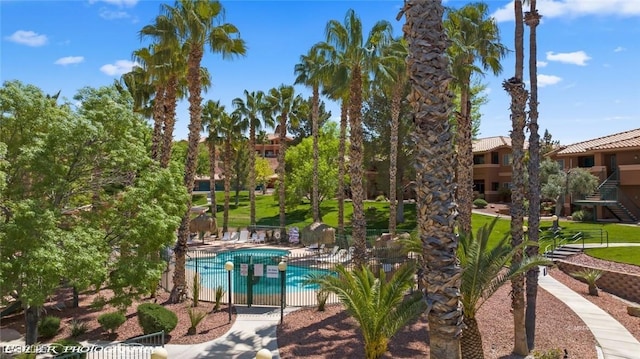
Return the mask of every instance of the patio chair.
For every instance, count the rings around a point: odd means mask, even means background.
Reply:
[[[255,243],[265,243],[265,239],[266,235],[264,232],[259,232]]]
[[[250,239],[249,240],[250,243],[257,243],[258,239],[258,234],[257,232],[253,232],[251,235]]]
[[[316,257],[316,261],[325,262],[336,262],[338,258],[339,255],[342,255],[347,253],[347,251],[343,249],[340,249],[339,246],[334,246],[334,247],[330,253]]]
[[[237,241],[239,243],[244,243],[248,242],[249,238],[249,231],[247,230],[241,230],[239,233],[239,237]]]

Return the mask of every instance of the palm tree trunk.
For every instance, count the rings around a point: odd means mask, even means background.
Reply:
[[[193,189],[197,165],[197,153],[200,136],[202,108],[200,66],[200,64],[203,54],[202,48],[193,47],[187,59],[188,67],[187,79],[189,94],[189,109],[190,117],[187,158],[185,164],[185,170],[184,183],[188,193],[187,208],[178,230],[178,239],[174,250],[176,263],[174,271],[173,282],[173,287],[169,299],[169,303],[177,303],[186,299],[187,290],[185,265],[186,261],[187,242],[190,233],[189,228]]]
[[[213,131],[210,129],[208,138],[209,156],[210,190],[211,203],[210,204],[211,216],[215,219],[217,214],[216,193],[216,182],[215,180],[217,164],[216,162],[217,160],[215,144],[214,139],[215,135]]]
[[[459,211],[458,223],[461,233],[471,233],[471,220],[473,196],[473,158],[471,126],[469,99],[469,84],[467,83],[462,85],[462,89],[460,99],[460,105],[461,109],[457,117],[457,137],[456,142],[458,159],[457,166],[457,199]]]
[[[398,133],[400,110],[404,85],[401,81],[394,86],[392,98],[391,109],[390,142],[390,146],[389,185],[389,200],[390,204],[389,223],[389,233],[393,236],[395,236],[397,223],[397,169],[398,145]]]
[[[464,316],[464,323],[466,327],[463,332],[461,339],[461,350],[463,359],[484,359],[483,344],[482,337],[478,325],[476,318],[471,318]]]
[[[540,140],[538,122],[537,67],[537,27],[541,18],[536,9],[536,0],[529,0],[531,10],[525,14],[525,22],[530,28],[530,35],[529,44],[530,48],[529,61],[529,74],[531,90],[529,105],[529,186],[530,192],[528,226],[529,224],[528,240],[538,243],[539,239],[540,213],[540,177],[539,173],[540,159]],[[535,348],[535,330],[538,282],[539,269],[535,266],[526,273],[526,301],[525,324],[528,348]],[[527,250],[527,256],[533,256],[538,254],[538,246],[529,246]]]
[[[512,183],[511,226],[512,246],[515,247],[522,243],[523,238],[524,202],[524,142],[525,138],[524,131],[526,115],[525,111],[528,95],[523,82],[523,60],[524,56],[523,43],[523,23],[522,4],[521,0],[514,0],[515,16],[515,38],[516,60],[515,77],[504,82],[503,86],[511,97],[511,110],[512,130],[511,134],[513,158],[512,167]],[[512,278],[512,308],[514,320],[514,354],[525,356],[529,353],[525,324],[525,299],[524,274]],[[512,266],[518,266],[523,261],[523,251],[517,251],[512,259]]]
[[[159,161],[161,156],[162,148],[162,129],[164,122],[164,96],[165,88],[159,84],[155,89],[155,96],[153,104],[153,113],[154,125],[152,137],[152,146],[151,153],[152,159]]]
[[[341,103],[340,133],[339,144],[338,181],[338,187],[337,191],[338,203],[338,238],[345,238],[344,225],[344,217],[345,183],[346,165],[345,167],[346,156],[346,140],[347,122],[348,118],[347,111],[346,99],[343,99]]]
[[[256,185],[255,180],[255,171],[256,155],[255,151],[256,139],[256,130],[252,118],[250,118],[249,153],[249,180],[248,178],[250,209],[250,225],[255,225],[256,221],[256,211],[255,198],[256,200],[255,189]]]
[[[173,141],[173,133],[175,125],[177,89],[177,78],[173,76],[169,79],[164,100],[165,105],[163,140],[161,159],[161,167],[166,168],[168,167],[171,157],[171,152]]]
[[[228,232],[229,212],[230,208],[230,197],[232,170],[231,168],[232,154],[231,138],[225,138],[224,163],[224,201],[223,224],[223,233]]]
[[[314,84],[312,92],[312,125],[313,147],[313,173],[312,196],[312,200],[313,222],[320,222],[319,199],[319,182],[318,178],[319,154],[319,147],[318,143],[319,137],[318,121],[319,101],[319,90],[317,85]]]
[[[362,143],[362,129],[361,120],[362,98],[362,71],[358,68],[354,68],[352,76],[352,80],[350,88],[350,109],[349,113],[350,129],[350,144],[349,161],[351,180],[352,203],[353,207],[352,226],[353,248],[354,246],[353,260],[356,267],[366,264],[366,222],[364,214],[364,196],[363,179],[362,160],[363,156]]]
[[[407,60],[412,88],[409,98],[415,118],[416,165],[417,179],[417,206],[419,234],[423,245],[423,266],[427,267],[426,280],[427,303],[432,307],[428,317],[430,330],[430,357],[436,359],[461,359],[460,339],[463,323],[459,289],[461,272],[456,256],[458,241],[454,231],[457,211],[454,198],[455,186],[454,182],[455,160],[453,140],[448,119],[452,109],[452,96],[448,89],[452,78],[448,71],[448,60],[446,56],[447,40],[442,24],[443,7],[440,1],[407,0],[404,7],[406,22],[403,28],[408,43],[409,55]]]
[[[287,113],[283,112],[280,117],[280,122],[279,126],[280,130],[279,137],[279,144],[278,163],[277,172],[279,181],[278,185],[279,203],[279,213],[280,237],[281,239],[285,238],[286,232],[286,203],[285,180],[285,162],[286,140],[286,133]]]

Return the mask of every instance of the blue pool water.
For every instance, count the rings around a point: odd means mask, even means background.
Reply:
[[[289,255],[289,251],[278,249],[239,249],[222,252],[209,257],[188,260],[186,265],[189,270],[196,271],[200,274],[203,287],[214,289],[221,285],[226,292],[228,285],[228,279],[229,275],[223,265],[228,261],[234,262],[234,268],[232,272],[232,279],[233,293],[246,293],[248,286],[248,276],[241,273],[241,264],[263,264],[263,277],[254,276],[252,291],[257,294],[279,293],[281,286],[280,273],[277,278],[267,278],[267,266],[276,266],[285,257]],[[287,265],[285,285],[287,293],[300,291],[315,290],[318,286],[310,285],[302,285],[307,275],[311,273],[320,274],[332,273],[327,270],[317,269],[293,265]]]

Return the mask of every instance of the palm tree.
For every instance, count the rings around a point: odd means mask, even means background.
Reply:
[[[335,20],[330,20],[326,26],[326,42],[318,45],[330,54],[328,58],[334,69],[334,76],[343,78],[342,82],[349,83],[349,109],[348,113],[350,129],[350,145],[349,158],[353,212],[352,223],[352,233],[354,244],[354,262],[358,265],[364,264],[366,260],[366,223],[364,213],[364,195],[362,157],[362,131],[361,119],[363,82],[367,82],[369,73],[373,70],[375,60],[380,54],[380,49],[390,42],[392,35],[392,25],[386,21],[380,21],[374,24],[366,39],[363,38],[363,31],[361,21],[353,9],[348,9],[343,24]]]
[[[197,152],[200,135],[202,108],[201,104],[202,100],[201,61],[204,55],[205,45],[209,47],[212,52],[221,54],[223,58],[231,58],[237,55],[244,55],[246,51],[245,43],[239,36],[239,30],[233,25],[229,23],[222,23],[224,11],[220,1],[177,0],[174,7],[164,4],[162,8],[164,15],[172,26],[171,29],[177,36],[184,48],[188,49],[187,62],[187,74],[189,110],[190,116],[187,157],[185,167],[185,182],[189,195],[188,208],[183,217],[178,233],[178,241],[174,250],[176,261],[173,282],[173,287],[169,301],[173,303],[181,301],[186,295],[185,256],[189,232],[190,210],[197,163]]]
[[[235,155],[233,145],[242,136],[241,134],[246,128],[246,122],[244,122],[240,112],[236,110],[229,114],[223,111],[220,113],[219,134],[223,141],[223,165],[224,187],[224,201],[223,224],[222,232],[224,233],[228,232],[228,227],[230,203],[231,180],[233,176],[232,161]]]
[[[319,119],[319,90],[326,76],[323,71],[327,61],[318,47],[313,47],[308,54],[300,56],[300,63],[296,64],[294,70],[296,76],[295,84],[304,84],[312,88],[312,109],[311,113],[312,123],[313,151],[313,173],[312,198],[312,204],[313,222],[321,222],[321,217],[319,203],[319,186],[318,179],[319,147],[318,143],[319,131],[318,127]]]
[[[207,137],[206,142],[209,152],[209,159],[210,191],[211,202],[210,206],[212,218],[215,218],[217,214],[216,191],[216,185],[215,181],[217,165],[216,145],[220,137],[218,136],[221,119],[225,110],[224,105],[220,105],[220,101],[214,101],[210,100],[205,103],[203,108],[202,129],[207,131]]]
[[[460,231],[464,233],[471,233],[471,218],[473,195],[473,159],[472,140],[471,97],[471,81],[472,75],[477,74],[483,75],[482,70],[490,70],[494,75],[498,75],[503,69],[499,61],[507,55],[507,48],[500,43],[499,29],[495,20],[489,16],[488,4],[483,3],[473,3],[464,6],[460,9],[448,11],[445,27],[452,44],[447,50],[451,60],[451,70],[454,77],[453,85],[459,89],[460,95],[460,110],[457,114],[456,140],[457,154],[457,198],[459,213],[458,223]],[[482,69],[476,65],[476,61],[480,62]]]
[[[412,90],[408,98],[414,114],[416,151],[416,186],[419,235],[422,243],[423,262],[421,266],[425,269],[427,302],[430,306],[429,318],[431,358],[440,359],[457,359],[461,358],[460,343],[463,316],[459,301],[459,294],[461,269],[457,263],[456,252],[458,240],[455,234],[456,206],[454,198],[455,186],[454,181],[455,155],[449,121],[449,116],[452,111],[452,95],[449,90],[451,79],[446,52],[448,41],[442,23],[444,9],[440,1],[407,0],[401,14],[405,12],[406,20],[403,30],[408,44],[409,55],[407,61]]]
[[[527,258],[516,266],[512,266],[505,270],[512,257],[528,245],[538,249],[537,244],[530,242],[523,242],[517,247],[511,247],[508,233],[498,242],[491,247],[487,246],[493,229],[498,220],[497,216],[489,225],[485,224],[477,231],[476,239],[471,235],[461,234],[458,255],[462,269],[462,283],[461,287],[463,312],[466,328],[463,332],[461,340],[462,357],[466,359],[484,359],[481,334],[475,317],[478,310],[501,286],[514,277],[522,274],[535,267],[552,264],[546,258],[536,255]]]
[[[541,17],[536,8],[536,0],[529,0],[530,6],[530,11],[526,12],[524,20],[530,29],[529,48],[529,72],[530,86],[529,115],[529,160],[528,164],[529,184],[529,207],[528,222],[529,226],[528,239],[533,242],[539,242],[540,211],[539,211],[541,194],[540,177],[540,141],[538,121],[537,68],[537,40],[536,31]],[[535,331],[538,279],[539,271],[536,266],[526,273],[526,299],[525,324],[528,348],[535,348]],[[527,256],[537,255],[538,247],[532,246],[527,249]]]
[[[254,225],[256,220],[255,197],[255,160],[256,130],[260,129],[262,125],[262,121],[260,119],[260,115],[264,112],[265,104],[265,95],[263,91],[251,92],[244,90],[245,99],[239,98],[235,98],[232,102],[241,115],[245,117],[248,122],[249,132],[249,184],[250,218],[250,224]],[[268,120],[267,116],[265,119]]]
[[[389,94],[391,99],[390,149],[389,158],[389,205],[390,209],[389,220],[389,233],[395,236],[397,220],[397,174],[398,142],[399,120],[403,96],[405,92],[408,81],[406,64],[407,50],[406,40],[399,38],[393,41],[388,47],[383,48],[379,65],[376,69],[376,83],[380,84],[384,92]]]
[[[365,357],[369,359],[382,358],[387,351],[388,343],[391,337],[400,329],[412,320],[416,319],[426,308],[420,292],[416,292],[406,297],[406,292],[413,284],[414,266],[406,264],[400,267],[387,281],[384,271],[380,270],[377,277],[367,268],[363,266],[352,271],[341,265],[337,265],[336,270],[337,276],[329,275],[310,275],[305,282],[309,284],[319,284],[322,290],[336,294],[348,312],[358,323],[364,339]]]
[[[282,239],[286,234],[285,225],[286,227],[286,203],[285,180],[285,155],[287,144],[286,128],[289,122],[295,128],[299,119],[299,115],[302,115],[301,108],[304,101],[300,95],[296,95],[293,86],[284,85],[270,89],[266,98],[266,117],[273,117],[277,119],[276,133],[278,131],[279,139],[278,165],[276,173],[278,177],[279,215],[279,221],[281,236]]]
[[[503,86],[512,99],[510,107],[512,124],[511,138],[512,144],[512,187],[511,196],[512,204],[510,209],[511,213],[511,229],[512,247],[517,248],[523,240],[525,174],[524,161],[524,144],[525,138],[524,131],[526,116],[525,112],[528,95],[523,82],[523,23],[522,0],[514,0],[515,20],[515,51],[516,57],[515,76],[503,82]],[[517,275],[512,280],[512,309],[514,320],[514,354],[525,356],[529,353],[525,324],[525,314],[524,275]],[[523,251],[517,251],[512,260],[512,265],[517,267],[523,259]]]

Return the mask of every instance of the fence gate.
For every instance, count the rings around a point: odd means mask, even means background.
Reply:
[[[244,304],[250,307],[253,305],[268,306],[277,306],[281,305],[281,293],[282,283],[280,274],[278,268],[278,264],[283,260],[283,256],[257,252],[251,254],[235,256],[233,260],[234,262],[232,291],[233,291],[235,304]]]

